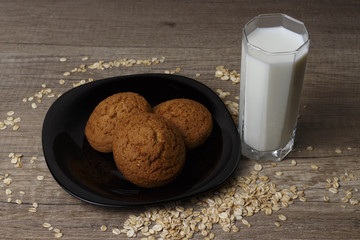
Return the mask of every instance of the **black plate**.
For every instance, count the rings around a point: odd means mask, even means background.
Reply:
[[[45,118],[42,131],[42,140],[44,155],[49,169],[56,180],[70,194],[84,201],[97,205],[118,207],[148,205],[187,198],[210,190],[218,187],[230,177],[237,167],[240,157],[240,142],[238,132],[231,116],[223,102],[211,89],[197,81],[183,76],[164,74],[142,74],[136,75],[124,76],[95,81],[72,89],[65,93],[52,104]],[[189,98],[204,104],[209,110],[213,117],[214,127],[211,135],[203,145],[187,153],[187,158],[185,166],[182,172],[175,181],[161,188],[146,189],[135,186],[126,180],[117,169],[114,163],[112,154],[99,153],[91,148],[84,135],[84,129],[88,118],[97,104],[107,97],[115,93],[128,91],[135,92],[146,98],[152,106],[173,98]]]

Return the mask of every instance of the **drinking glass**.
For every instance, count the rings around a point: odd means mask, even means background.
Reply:
[[[293,148],[305,70],[310,41],[309,35],[304,24],[297,20],[284,14],[263,14],[252,19],[243,27],[240,92],[239,131],[241,139],[242,154],[250,159],[281,161]]]

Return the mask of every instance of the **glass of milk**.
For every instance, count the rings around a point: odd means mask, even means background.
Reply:
[[[310,41],[308,33],[303,23],[284,14],[266,14],[255,17],[244,26],[243,32],[242,49],[240,95],[239,129],[242,146],[242,154],[250,159],[281,161],[293,148],[301,94]]]

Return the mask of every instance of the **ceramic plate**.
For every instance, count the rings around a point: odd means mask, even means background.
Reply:
[[[44,155],[49,169],[56,181],[70,194],[86,202],[98,205],[117,207],[149,205],[187,198],[203,193],[218,187],[230,177],[237,167],[240,157],[240,142],[238,132],[231,116],[223,102],[211,89],[199,82],[183,76],[164,74],[141,74],[137,75],[123,76],[99,80],[71,89],[55,101],[48,111],[43,124],[42,135],[42,140]],[[99,153],[91,148],[84,134],[85,125],[92,111],[100,101],[113,94],[128,91],[135,92],[145,97],[152,106],[174,98],[188,98],[200,102],[208,108],[213,117],[214,127],[211,135],[203,145],[187,153],[186,163],[182,172],[173,182],[163,187],[150,189],[140,188],[127,181],[117,169],[113,160],[112,154]]]

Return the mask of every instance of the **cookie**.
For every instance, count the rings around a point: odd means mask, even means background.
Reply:
[[[190,99],[178,98],[179,99],[174,99],[161,103],[154,107],[154,113],[162,116],[171,122],[177,127],[184,138],[185,144],[188,151],[204,143],[206,139],[210,136],[213,126],[212,118],[211,114],[205,106],[198,102]]]
[[[125,118],[137,113],[146,112],[151,112],[152,108],[145,98],[140,95],[136,93],[128,92],[124,92],[122,93],[118,93],[108,97],[97,105],[90,116],[87,122],[85,129],[85,135],[90,145],[96,150],[100,152],[107,153],[111,152],[112,148],[113,132],[115,128],[116,122],[118,119]]]
[[[130,116],[132,118],[121,119],[118,123],[115,130],[113,144],[113,154],[116,165],[126,179],[138,186],[146,188],[150,188],[163,186],[171,182],[178,176],[182,169],[185,162],[186,154],[186,150],[183,138],[176,128],[170,122],[158,115],[151,113],[143,113]]]

